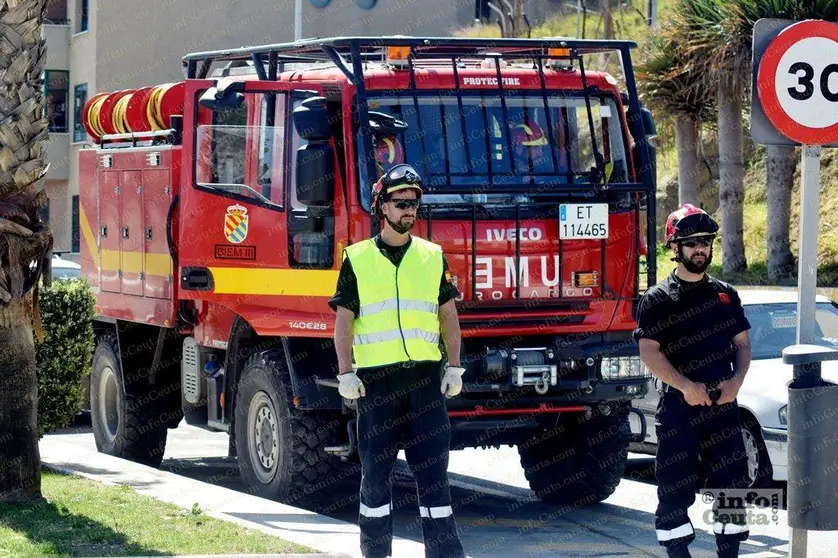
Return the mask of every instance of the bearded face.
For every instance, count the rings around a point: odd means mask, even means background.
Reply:
[[[404,234],[410,231],[415,224],[418,202],[415,191],[406,191],[394,193],[390,200],[384,203],[382,207],[382,212],[387,222],[394,231],[400,234]]]
[[[689,239],[677,242],[677,253],[679,260],[690,273],[699,274],[705,271],[712,261],[712,237],[701,237],[693,239]]]

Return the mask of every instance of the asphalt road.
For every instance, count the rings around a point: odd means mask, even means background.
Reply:
[[[454,510],[464,545],[470,556],[490,557],[595,556],[665,556],[655,538],[653,513],[657,502],[652,457],[631,453],[624,478],[614,495],[602,503],[571,510],[563,510],[535,499],[527,484],[515,448],[506,447],[498,449],[469,449],[452,452],[449,467]],[[170,432],[162,469],[191,478],[240,491],[244,490],[235,461],[227,457],[227,434],[209,432],[183,424]],[[405,473],[406,464],[399,460],[393,494],[395,531],[398,536],[418,541],[422,539],[415,494],[415,486]],[[349,483],[339,483],[334,488],[334,504],[317,512],[349,522],[357,522],[357,487]],[[755,535],[742,550],[742,556],[787,556],[787,540],[774,535]],[[715,556],[715,542],[709,527],[700,524],[701,518],[697,513],[693,521],[697,529],[704,529],[691,547],[694,556]],[[88,427],[64,430],[65,439],[92,449],[96,447]]]

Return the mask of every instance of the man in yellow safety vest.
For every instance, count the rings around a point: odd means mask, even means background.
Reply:
[[[410,234],[422,196],[421,179],[411,165],[399,164],[388,170],[373,186],[372,207],[373,216],[385,218],[381,234],[346,248],[335,294],[329,304],[336,311],[335,342],[339,368],[339,392],[345,398],[357,401],[357,438],[362,467],[359,519],[362,556],[370,557],[392,556],[392,499],[391,472],[401,446],[417,482],[419,507],[427,557],[462,558],[464,554],[453,513],[447,474],[450,427],[444,396],[453,397],[461,392],[464,368],[460,367],[460,329],[454,300],[459,294],[453,282],[440,246]],[[444,339],[448,361],[443,371],[440,337]]]

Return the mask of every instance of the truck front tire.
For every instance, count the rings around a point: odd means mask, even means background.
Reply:
[[[147,393],[126,393],[124,378],[114,336],[101,338],[94,352],[90,384],[90,401],[91,419],[95,442],[99,452],[118,457],[153,467],[159,467],[163,458],[167,437],[167,425],[160,417]]]
[[[290,503],[316,503],[319,497],[328,492],[335,482],[342,480],[343,471],[339,459],[325,452],[339,426],[339,416],[298,410],[290,403],[291,391],[281,353],[273,357],[254,355],[246,363],[236,391],[234,428],[236,451],[241,476],[249,492],[258,496]]]
[[[606,499],[614,492],[624,474],[631,437],[627,407],[612,407],[612,411],[607,416],[595,410],[592,417],[581,422],[579,415],[569,414],[561,417],[558,425],[518,446],[522,466],[531,488],[539,498],[548,503],[573,506],[589,505]]]

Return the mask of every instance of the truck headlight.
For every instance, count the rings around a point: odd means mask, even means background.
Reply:
[[[611,381],[625,379],[646,378],[651,377],[651,373],[638,357],[634,356],[630,357],[606,357],[602,359],[601,368],[601,374],[604,381]]]
[[[788,406],[784,404],[779,410],[778,415],[779,421],[781,425],[788,425]]]

